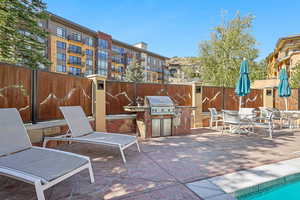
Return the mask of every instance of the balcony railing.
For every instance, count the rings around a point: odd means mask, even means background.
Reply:
[[[66,63],[73,65],[81,66],[85,66],[85,62],[78,62],[70,61],[70,60]]]
[[[72,53],[77,54],[83,56],[86,54],[80,50],[80,51],[72,49],[73,48],[68,48],[68,53]]]
[[[68,35],[67,38],[69,40],[75,41],[78,42],[83,43],[85,42],[81,39],[79,39],[73,35]]]

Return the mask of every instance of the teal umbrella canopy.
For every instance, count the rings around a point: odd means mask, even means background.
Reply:
[[[288,80],[288,76],[285,68],[282,68],[280,72],[279,77],[280,81],[278,87],[278,93],[279,97],[289,97],[291,94],[291,90]]]
[[[235,91],[236,95],[241,96],[245,96],[250,93],[250,80],[248,75],[249,73],[249,65],[247,60],[243,60],[240,66],[240,75],[238,80],[236,84],[236,88]]]

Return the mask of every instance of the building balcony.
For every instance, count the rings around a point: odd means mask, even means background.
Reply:
[[[78,62],[68,61],[67,64],[79,66],[84,67],[85,66],[85,62]]]
[[[85,53],[81,51],[76,51],[72,49],[68,48],[67,52],[68,50],[68,53],[71,53],[76,54],[81,56],[85,56]]]
[[[69,35],[68,34],[67,39],[70,40],[77,42],[83,43],[85,42],[81,39],[77,39],[79,38],[72,36],[74,35]]]

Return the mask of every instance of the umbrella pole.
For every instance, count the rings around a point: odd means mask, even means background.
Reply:
[[[286,112],[288,109],[288,104],[287,97],[284,98],[285,100]]]
[[[240,96],[239,99],[239,111],[241,109],[242,105],[242,96]]]

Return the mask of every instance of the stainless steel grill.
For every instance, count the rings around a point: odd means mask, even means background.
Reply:
[[[175,115],[175,106],[171,98],[167,96],[146,96],[145,99],[145,106],[148,106],[150,109],[150,114],[153,115]]]

